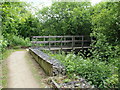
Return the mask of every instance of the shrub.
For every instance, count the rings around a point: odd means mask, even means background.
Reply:
[[[8,42],[5,40],[0,40],[0,50],[1,52],[4,51],[7,46]]]
[[[114,66],[114,65],[109,63],[109,64],[105,62],[100,61],[96,59],[94,59],[90,60],[89,58],[85,59],[83,57],[79,56],[76,55],[72,53],[65,55],[64,53],[60,54],[52,54],[50,53],[49,55],[54,57],[59,60],[66,66],[67,74],[70,78],[74,78],[72,77],[77,75],[86,79],[90,84],[94,85],[99,88],[113,88],[117,87],[118,81],[118,77],[117,75],[118,71],[118,67]]]
[[[8,34],[7,37],[8,43],[9,41],[9,46],[13,46],[11,47],[16,46],[31,46],[30,39],[29,38],[25,38],[24,40],[24,38],[19,36],[13,35]]]
[[[2,54],[5,50],[8,44],[9,43],[5,40],[1,39],[0,42],[0,54],[1,52],[0,57],[0,61],[2,58]]]

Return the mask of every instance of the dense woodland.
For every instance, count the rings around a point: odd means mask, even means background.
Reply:
[[[31,11],[27,8],[31,6],[23,2],[3,2],[0,6],[3,8],[0,8],[2,12],[1,15],[2,26],[0,28],[1,28],[3,39],[1,36],[0,39],[0,50],[3,54],[7,49],[5,48],[12,48],[16,46],[31,46],[30,39],[31,41],[31,36],[35,36],[35,35],[39,36],[52,35],[89,35],[94,38],[94,42],[90,45],[96,48],[89,50],[92,54],[92,56],[88,57],[81,56],[81,54],[77,55],[73,53],[66,55],[64,53],[55,55],[51,54],[50,55],[60,60],[65,65],[67,69],[67,73],[69,77],[74,76],[72,75],[77,76],[79,75],[85,78],[91,84],[96,86],[94,87],[105,88],[111,88],[118,87],[118,79],[120,71],[119,69],[120,55],[120,18],[119,14],[120,10],[120,2],[102,2],[93,6],[92,6],[90,2],[56,2],[51,5],[51,7],[45,7],[38,11],[36,11],[35,15],[31,13]],[[0,58],[1,59],[2,59],[2,55],[1,53]]]

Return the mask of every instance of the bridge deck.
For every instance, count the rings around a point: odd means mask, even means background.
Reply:
[[[60,49],[65,50],[74,49],[72,50],[77,49],[88,49],[92,47],[89,46],[85,46],[87,47],[54,47],[48,48],[44,47],[46,48],[42,47],[39,49],[46,50],[62,50]]]

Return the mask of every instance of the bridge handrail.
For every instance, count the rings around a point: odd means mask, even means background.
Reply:
[[[77,36],[79,35],[75,36],[32,36],[32,38],[66,38],[79,37],[91,37],[88,35],[83,35]]]
[[[82,42],[82,40],[73,40],[75,41],[69,40],[65,40],[67,41],[31,41],[32,43],[36,43],[40,44],[45,43],[63,43],[76,42]],[[84,40],[84,42],[90,42],[92,40]]]
[[[63,45],[62,43],[66,44],[64,43],[71,43],[71,47],[74,48],[75,47],[75,43],[78,42],[80,42],[82,44],[80,45],[83,49],[84,45],[84,42],[91,42],[92,38],[88,35],[83,35],[71,36],[67,35],[69,36],[32,36],[32,40],[35,39],[35,41],[31,41],[33,45],[34,44],[44,44],[44,46],[47,42],[50,50],[51,46],[51,43],[56,43],[54,44],[59,43],[60,43],[61,50],[63,47]],[[60,38],[59,40],[49,40],[52,38],[57,38],[55,39]],[[87,39],[86,41],[85,38],[87,37],[90,37],[88,38]],[[44,39],[40,41],[39,39],[41,39],[42,38]],[[68,38],[70,39],[67,39]],[[46,39],[47,39],[47,40],[46,41]],[[77,39],[77,40],[76,41],[76,39]],[[39,41],[38,42],[38,40],[39,40]]]

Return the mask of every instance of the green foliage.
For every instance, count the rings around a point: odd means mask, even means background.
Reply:
[[[103,40],[107,39],[105,40],[111,44],[115,45],[119,43],[120,37],[118,34],[120,31],[120,25],[118,24],[119,22],[120,17],[119,16],[119,12],[118,14],[119,10],[119,6],[120,2],[102,2],[104,3],[100,3],[100,4],[95,6],[94,9],[94,14],[92,16],[93,32],[93,34],[98,40],[103,37],[106,38]],[[102,8],[101,9],[101,10],[98,9]],[[99,13],[96,12],[100,11],[99,12]]]
[[[2,35],[3,35],[5,40],[7,40],[8,44],[8,46],[31,46],[30,39],[29,39],[30,37],[35,35],[38,34],[39,31],[35,30],[36,29],[38,24],[36,23],[38,22],[36,18],[34,17],[33,16],[26,8],[28,8],[28,5],[26,3],[22,2],[4,2],[1,4],[2,8],[2,15],[1,13],[2,19]]]
[[[49,53],[49,55],[54,57],[55,58],[59,60],[66,66],[67,74],[69,77],[74,78],[76,78],[73,76],[79,75],[77,76],[84,77],[89,83],[90,81],[90,84],[94,85],[99,88],[113,88],[117,87],[118,81],[118,67],[114,66],[114,65],[109,63],[108,65],[106,62],[102,62],[96,59],[94,59],[90,60],[89,58],[85,59],[84,59],[80,56],[78,56],[72,53],[65,55],[64,53],[60,54],[53,54]]]
[[[2,19],[2,34],[4,37],[5,39],[7,35],[7,34],[11,34],[23,36],[24,38],[34,36],[32,35],[37,35],[39,32],[37,28],[38,26],[38,19],[37,19],[32,15],[30,11],[29,11],[26,9],[30,7],[25,3],[23,2],[5,2],[1,4],[2,8],[2,15],[1,13]]]
[[[42,30],[42,34],[47,35],[84,35],[82,34],[87,35],[89,35],[91,31],[91,23],[90,10],[90,6],[91,6],[89,2],[79,2],[81,3],[74,2],[70,3],[72,2],[56,2],[55,4],[54,2],[50,8],[46,7],[41,10],[37,13],[37,15],[40,21],[40,26],[41,24],[40,29]]]
[[[67,83],[71,81],[70,79],[66,79],[62,82]]]
[[[4,52],[8,44],[9,43],[5,40],[1,39],[0,42],[0,61],[2,58],[3,52]]]
[[[2,29],[2,35],[4,36],[4,40],[0,40],[0,52],[4,52],[7,46],[31,46],[30,39],[31,36],[38,35],[91,35],[94,39],[92,46],[95,47],[91,50],[92,54],[93,55],[89,58],[85,59],[79,55],[77,56],[73,53],[66,55],[64,53],[60,54],[55,54],[55,55],[51,53],[50,55],[53,56],[59,60],[65,65],[67,70],[67,74],[71,77],[78,75],[85,78],[94,85],[101,88],[106,87],[112,88],[117,87],[118,79],[118,71],[120,59],[120,34],[119,36],[120,30],[120,20],[119,13],[120,9],[119,7],[120,2],[102,2],[94,6],[93,6],[88,2],[57,2],[53,3],[51,7],[46,7],[41,10],[38,11],[36,15],[37,17],[33,16],[30,11],[26,10],[28,9],[28,5],[26,3],[20,2],[3,2],[0,6],[3,8],[0,8],[2,12],[0,21],[2,21],[2,26],[0,29]],[[0,56],[1,60],[2,56]]]
[[[16,28],[17,26],[18,28],[18,22],[21,22],[25,19],[22,17],[24,14],[21,15],[20,13],[24,12],[23,8],[20,7],[24,4],[23,3],[15,2],[5,2],[3,3],[2,4],[2,16],[1,14],[2,18],[2,22],[3,26],[2,32],[3,36],[6,36],[7,33],[15,33],[13,34],[17,35],[17,31],[18,32]]]
[[[0,52],[5,51],[6,46],[7,48],[8,42],[6,40],[0,40]]]
[[[7,41],[9,42],[9,46],[13,46],[11,47],[16,46],[31,46],[31,43],[29,38],[24,39],[23,37],[17,36],[10,34],[8,34],[7,37]]]
[[[120,2],[103,2],[95,6],[93,10],[94,10],[92,17],[92,27],[93,31],[92,31],[91,35],[96,38],[95,42],[93,43],[93,47],[95,47],[95,50],[91,52],[93,52],[93,57],[98,59],[101,60],[106,61],[104,60],[108,61],[112,58],[114,58],[120,56],[120,34],[119,36],[120,30],[120,24],[118,24],[119,22],[120,17],[119,16],[119,6]]]
[[[112,65],[112,66],[108,66],[109,68],[113,66],[116,68],[113,69],[116,69],[115,72],[109,76],[109,77],[104,84],[108,87],[116,86],[119,83],[115,83],[118,82],[118,74],[120,73],[116,72],[116,70],[120,69],[119,68],[120,56],[120,34],[119,36],[120,30],[120,26],[119,21],[120,23],[119,18],[120,20],[119,13],[120,9],[119,6],[120,2],[101,2],[101,3],[96,5],[96,6],[93,7],[93,13],[91,17],[92,17],[92,30],[91,37],[92,35],[95,39],[92,44],[93,47],[95,47],[92,51],[92,58],[95,59],[102,61],[103,61],[108,65]],[[112,72],[112,69],[111,70]]]

